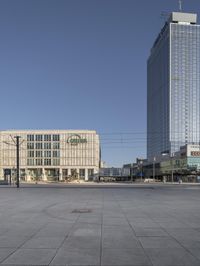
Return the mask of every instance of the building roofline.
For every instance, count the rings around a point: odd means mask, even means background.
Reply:
[[[97,133],[97,131],[96,130],[80,129],[81,130],[77,129],[73,130],[74,129],[11,129],[7,130],[0,130],[0,133],[16,133],[14,132],[22,133],[26,133],[31,132],[35,133],[39,132],[43,133],[47,132],[58,133],[87,133],[85,132],[93,133]]]

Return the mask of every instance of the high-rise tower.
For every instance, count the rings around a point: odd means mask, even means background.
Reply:
[[[147,152],[147,157],[150,162],[155,157],[159,157],[164,152],[171,154],[180,149],[180,146],[187,144],[200,144],[200,25],[197,25],[197,15],[188,13],[177,12],[173,12],[159,34],[152,48],[148,60],[147,73]]]

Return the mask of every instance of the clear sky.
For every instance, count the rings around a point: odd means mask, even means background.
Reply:
[[[161,16],[162,12],[178,11],[178,0],[22,0],[0,0],[0,83],[1,97],[0,110],[1,118],[0,129],[94,129],[100,134],[102,146],[102,159],[110,166],[120,166],[124,163],[133,162],[136,157],[146,157],[146,63],[150,49],[166,18]],[[183,11],[198,13],[200,18],[200,0],[183,0]]]

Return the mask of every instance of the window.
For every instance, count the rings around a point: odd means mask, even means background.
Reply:
[[[79,172],[79,176],[81,177],[85,177],[85,169],[80,169]]]
[[[51,159],[44,159],[44,165],[51,165]]]
[[[55,166],[60,165],[60,159],[53,159],[53,165],[57,165]]]
[[[27,135],[27,141],[34,141],[34,135]]]
[[[36,159],[36,165],[42,165],[42,159]]]
[[[42,149],[42,143],[36,143],[35,146],[36,149]],[[45,142],[45,144],[46,144],[46,143]]]
[[[27,149],[34,149],[34,143],[27,143]]]
[[[34,157],[34,151],[28,151],[28,152],[27,156],[30,157]]]
[[[44,143],[44,149],[51,149],[51,143]]]
[[[60,143],[58,142],[54,142],[53,145],[53,149],[60,149]]]
[[[27,165],[29,166],[33,166],[34,164],[34,159],[27,159]]]
[[[43,137],[42,135],[36,135],[35,138],[36,141],[42,141]]]
[[[68,169],[63,169],[62,172],[63,177],[67,177],[68,175]]]
[[[44,135],[44,141],[51,141],[51,135]]]
[[[53,151],[53,157],[60,157],[60,151]]]
[[[36,157],[42,157],[42,151],[36,151]]]
[[[88,169],[88,176],[90,177],[94,175],[94,169]]]
[[[59,141],[60,139],[60,135],[53,135],[53,141]]]
[[[44,157],[51,157],[51,151],[44,151]]]

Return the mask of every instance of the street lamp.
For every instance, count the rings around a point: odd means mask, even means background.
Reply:
[[[153,160],[153,181],[155,178],[155,167],[156,157],[154,157]]]
[[[130,171],[130,177],[132,183],[133,181],[133,164],[131,162]]]
[[[142,173],[143,168],[142,170],[143,163],[142,159],[140,162],[141,168],[141,181],[142,183],[142,179],[143,171]]]
[[[173,156],[174,155],[170,156],[170,160],[171,164],[170,162],[171,166],[171,178],[172,184],[174,180],[173,175],[174,170],[173,169]]]
[[[14,137],[13,139],[12,135],[10,135],[11,139],[12,139],[13,143],[10,143],[6,141],[3,142],[8,145],[12,145],[16,147],[16,182],[17,188],[19,188],[20,172],[20,168],[19,164],[20,162],[19,153],[20,149],[19,151],[20,146],[23,142],[23,140],[20,144],[19,142],[19,138],[20,140],[21,136],[14,136]],[[15,140],[16,138],[16,142]]]

